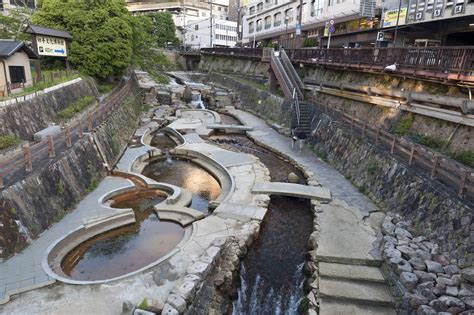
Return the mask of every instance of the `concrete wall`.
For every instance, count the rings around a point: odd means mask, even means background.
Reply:
[[[73,102],[86,96],[98,96],[97,90],[94,84],[88,80],[82,80],[79,82],[45,94],[39,95],[32,99],[27,101],[5,106],[0,108],[0,134],[13,134],[25,140],[33,140],[33,134],[42,129],[46,128],[56,117],[56,113],[63,109]]]
[[[111,115],[107,121],[95,129],[93,135],[86,136],[67,151],[63,155],[60,159],[46,165],[40,170],[31,174],[23,180],[1,191],[0,200],[0,222],[5,228],[0,230],[0,245],[3,249],[3,257],[8,256],[18,251],[26,245],[29,239],[35,238],[52,224],[60,219],[103,178],[106,174],[102,158],[97,149],[96,144],[101,147],[109,161],[116,161],[126,147],[127,141],[132,135],[137,126],[141,108],[141,96],[136,86],[129,94],[135,96],[127,100]]]
[[[269,63],[265,63],[258,61],[247,59],[242,59],[205,55],[201,55],[201,60],[198,68],[202,71],[209,72],[211,71],[225,73],[234,73],[250,75],[268,77]]]

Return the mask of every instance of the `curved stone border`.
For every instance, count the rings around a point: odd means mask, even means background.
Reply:
[[[194,109],[182,109],[181,108],[180,113],[187,112],[197,111],[210,113],[214,118],[214,122],[216,123],[220,123],[221,121],[221,119],[218,113],[214,111],[206,109],[202,109],[198,110]],[[181,115],[177,117],[182,117],[182,115]]]
[[[183,136],[183,135],[174,129],[169,127],[165,127],[164,129],[163,127],[163,132],[168,133],[174,136],[179,140],[181,141],[181,143],[177,143],[177,145],[183,145],[187,143],[186,139]],[[173,141],[175,140],[172,137]]]
[[[192,239],[193,230],[194,230],[192,226],[184,229],[185,233],[183,237],[173,250],[146,266],[126,274],[116,277],[102,280],[88,281],[74,280],[55,272],[51,267],[49,262],[50,258],[50,255],[57,246],[61,246],[61,242],[69,242],[69,239],[75,237],[75,235],[82,232],[85,228],[84,226],[79,226],[79,227],[52,243],[48,248],[42,260],[42,267],[49,276],[64,283],[82,285],[98,284],[107,283],[126,278],[144,271],[157,265],[173,256]],[[60,253],[56,254],[63,259],[64,255],[78,245],[96,235],[110,230],[109,227],[108,229],[92,235],[88,235],[88,237],[83,239],[81,238],[79,242],[69,243],[67,247],[62,248]],[[132,223],[124,221],[122,225]],[[117,225],[115,228],[119,227],[121,225]]]

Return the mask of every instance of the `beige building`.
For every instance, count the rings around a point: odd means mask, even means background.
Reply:
[[[35,53],[22,42],[10,40],[4,40],[0,40],[0,95],[5,96],[22,90],[23,87],[32,85],[33,83],[30,65],[30,59],[37,59],[38,57]]]

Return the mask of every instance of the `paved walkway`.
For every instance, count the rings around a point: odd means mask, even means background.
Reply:
[[[364,217],[371,212],[379,210],[370,200],[359,192],[345,177],[332,167],[318,159],[313,152],[306,147],[302,150],[294,149],[291,148],[291,139],[279,133],[267,125],[265,121],[249,113],[238,110],[230,110],[229,113],[239,118],[245,125],[254,127],[254,131],[247,132],[250,136],[259,142],[264,144],[294,159],[299,163],[305,166],[306,169],[314,170],[316,180],[324,187],[330,190],[333,198],[343,200],[353,207],[359,208],[359,210]]]
[[[53,225],[21,252],[9,259],[0,263],[0,303],[9,299],[9,294],[28,289],[34,287],[38,287],[49,284],[55,280],[48,276],[41,266],[42,261],[46,249],[50,246],[52,242],[63,236],[70,231],[80,226],[83,222],[83,218],[106,215],[115,211],[99,206],[98,199],[104,194],[118,188],[132,186],[131,182],[125,179],[117,177],[107,177],[100,183],[98,187],[83,200],[79,204],[75,210],[69,213],[59,222]]]

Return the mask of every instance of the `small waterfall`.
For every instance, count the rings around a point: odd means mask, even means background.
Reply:
[[[168,152],[170,151],[166,151],[165,154],[167,164],[173,164],[173,159],[170,153]]]
[[[198,91],[192,91],[191,96],[191,104],[198,109],[205,109],[204,103],[203,102],[201,98],[201,93]]]

